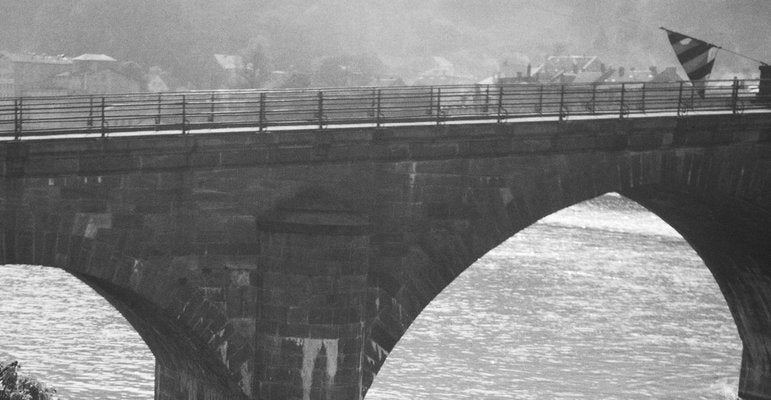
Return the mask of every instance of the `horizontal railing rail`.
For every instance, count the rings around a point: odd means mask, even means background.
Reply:
[[[693,112],[726,112],[739,115],[746,110],[768,108],[771,99],[757,96],[761,85],[759,80],[708,81],[704,87],[695,86],[688,82],[639,82],[571,84],[525,84],[334,88],[283,90],[258,90],[202,91],[105,95],[86,95],[8,98],[0,98],[0,137],[20,139],[26,136],[44,136],[68,134],[89,134],[105,137],[111,133],[147,131],[189,133],[196,130],[246,127],[260,131],[279,126],[305,126],[323,129],[332,125],[371,124],[377,126],[396,123],[442,123],[452,121],[490,121],[501,122],[524,117],[554,117],[561,121],[576,116],[601,115],[625,118],[634,114],[673,112],[680,116]]]

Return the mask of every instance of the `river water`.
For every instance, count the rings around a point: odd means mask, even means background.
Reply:
[[[439,399],[736,399],[741,344],[723,297],[703,262],[675,231],[646,210],[618,196],[608,195],[556,213],[516,235],[474,264],[430,304],[392,351],[366,398],[372,400]],[[153,358],[146,346],[115,309],[86,286],[65,273],[48,267],[4,266],[0,268],[0,360],[19,359],[24,371],[58,388],[61,399],[153,399]]]

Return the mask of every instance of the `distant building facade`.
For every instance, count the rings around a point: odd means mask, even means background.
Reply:
[[[60,90],[48,85],[49,80],[55,75],[72,70],[73,60],[60,56],[52,56],[32,54],[22,54],[6,52],[0,52],[0,97],[13,97],[39,95],[62,94]]]
[[[73,72],[65,72],[58,75],[53,78],[52,86],[65,90],[72,94],[109,94],[134,93],[142,91],[143,86],[143,82],[139,81],[113,69],[101,69],[96,71],[88,70],[84,70]]]
[[[77,94],[109,94],[139,92],[146,90],[144,81],[122,71],[121,65],[113,58],[103,54],[86,54],[73,58],[54,56],[0,52],[0,97],[43,96]]]

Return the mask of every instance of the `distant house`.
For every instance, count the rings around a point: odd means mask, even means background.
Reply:
[[[525,83],[533,81],[532,74],[532,68],[530,60],[526,55],[520,53],[516,53],[498,64],[498,73],[491,78],[496,83],[503,84],[518,83]]]
[[[71,59],[61,56],[53,56],[33,54],[25,54],[5,52],[0,52],[0,97],[15,97],[27,95],[42,95],[61,94],[58,89],[49,85],[51,78],[57,74],[71,70],[73,63]]]
[[[64,72],[54,77],[52,86],[66,90],[70,93],[76,94],[109,94],[134,93],[143,91],[143,82],[113,69],[106,68],[94,70],[89,68],[70,72]]]
[[[573,82],[580,74],[590,72],[605,74],[607,70],[604,65],[600,61],[597,56],[584,56],[569,55],[565,56],[549,56],[544,63],[530,72],[539,82],[569,83]],[[583,81],[588,78],[582,78]]]
[[[605,82],[625,83],[628,82],[654,82],[659,83],[678,82],[683,79],[679,76],[675,67],[669,67],[660,72],[658,70],[655,66],[652,66],[647,69],[639,69],[631,68],[627,69],[623,67],[618,67],[618,74],[613,74],[606,79]]]
[[[661,72],[656,74],[651,80],[651,82],[678,82],[684,80],[677,72],[676,67],[667,67]]]
[[[86,54],[72,58],[72,69],[59,73],[50,79],[46,86],[64,90],[71,94],[113,94],[139,92],[144,90],[143,80],[129,74],[122,72],[122,66],[112,57],[102,54]]]
[[[571,83],[580,84],[584,84],[599,83],[606,82],[615,72],[615,70],[610,68],[606,68],[605,71],[586,71],[576,74],[574,78]]]
[[[107,68],[114,68],[118,61],[109,56],[102,54],[83,54],[72,59],[76,70],[81,71],[86,70],[94,72]]]

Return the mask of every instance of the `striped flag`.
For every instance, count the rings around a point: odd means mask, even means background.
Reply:
[[[677,57],[689,78],[698,89],[698,93],[702,98],[705,97],[705,81],[708,79],[713,67],[718,47],[712,44],[672,31],[662,28],[667,32],[669,40]]]

